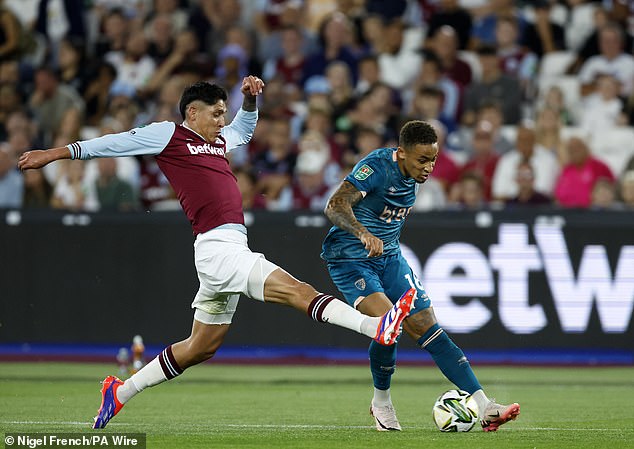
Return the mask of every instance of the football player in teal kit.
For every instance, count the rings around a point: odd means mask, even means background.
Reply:
[[[385,313],[406,289],[414,288],[418,291],[414,308],[404,322],[404,328],[420,347],[427,350],[445,376],[459,388],[472,394],[478,403],[480,420],[485,431],[495,431],[502,424],[517,417],[520,411],[519,404],[501,405],[487,397],[474,374],[466,357],[437,323],[430,300],[421,284],[401,254],[399,243],[401,229],[414,203],[418,189],[432,173],[439,151],[436,134],[432,126],[422,121],[410,121],[400,130],[399,147],[377,149],[361,160],[330,199],[324,212],[334,225],[324,240],[322,256],[326,261],[331,278],[350,305],[367,315],[379,316]],[[374,396],[369,407],[378,431],[401,430],[390,396],[390,381],[396,365],[396,345],[384,346],[371,342],[369,350],[370,364],[374,385]]]

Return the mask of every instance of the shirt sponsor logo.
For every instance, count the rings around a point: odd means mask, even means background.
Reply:
[[[221,156],[224,156],[225,153],[223,148],[214,147],[208,143],[201,145],[194,145],[187,142],[187,147],[192,155],[203,154],[209,154]]]
[[[359,168],[354,174],[354,178],[362,181],[368,178],[374,171],[371,167],[366,164],[365,164]]]

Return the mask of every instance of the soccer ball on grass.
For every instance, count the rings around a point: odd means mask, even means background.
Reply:
[[[467,432],[471,430],[478,421],[478,407],[476,401],[468,392],[454,389],[445,392],[437,399],[433,407],[433,420],[440,431],[445,432]]]

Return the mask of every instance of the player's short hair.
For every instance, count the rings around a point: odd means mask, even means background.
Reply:
[[[426,145],[437,143],[438,139],[434,128],[429,123],[418,120],[414,120],[406,123],[401,129],[399,137],[399,146],[406,150],[406,151],[419,144]]]
[[[179,103],[179,110],[183,119],[185,119],[187,106],[194,101],[201,101],[209,105],[213,105],[220,100],[227,101],[227,92],[221,86],[202,81],[193,84],[189,86],[184,90]]]

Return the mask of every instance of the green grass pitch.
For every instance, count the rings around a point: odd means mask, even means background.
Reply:
[[[490,395],[502,402],[517,401],[522,405],[519,420],[503,426],[497,433],[484,433],[478,429],[467,433],[447,434],[436,431],[431,418],[431,407],[437,395],[452,387],[434,367],[399,367],[392,383],[392,396],[403,428],[402,432],[376,432],[368,410],[372,390],[369,369],[359,366],[235,366],[206,364],[191,369],[174,381],[149,389],[131,401],[103,432],[139,432],[147,434],[147,448],[166,448],[399,448],[482,449],[503,448],[634,448],[634,368],[568,368],[476,367],[476,373]],[[115,365],[47,363],[0,363],[0,432],[94,432],[89,427],[100,401],[98,381],[108,374],[117,374]]]

